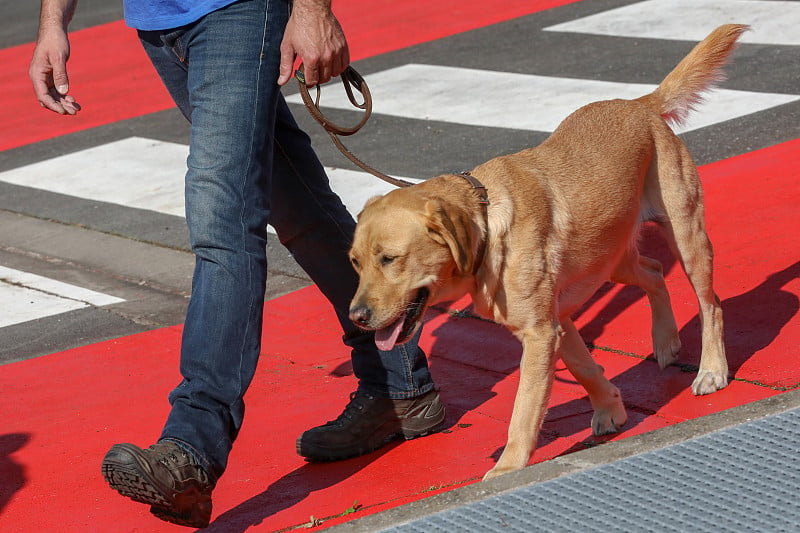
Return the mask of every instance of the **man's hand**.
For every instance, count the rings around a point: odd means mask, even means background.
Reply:
[[[69,87],[66,65],[70,50],[67,36],[64,31],[53,29],[41,35],[33,55],[29,70],[29,75],[37,98],[42,106],[55,112],[61,114],[75,115],[81,108],[72,96],[68,95]]]
[[[299,57],[303,63],[306,84],[310,87],[329,81],[333,77],[338,76],[350,63],[348,46],[340,24],[331,11],[329,0],[295,0],[292,12],[286,27],[281,47],[281,59],[278,85],[285,85],[292,76],[295,58]]]
[[[74,115],[81,109],[74,98],[68,95],[69,87],[66,65],[70,52],[70,47],[67,35],[67,28],[75,10],[77,0],[42,0],[38,40],[29,69],[29,75],[37,98],[42,106],[60,114]]]

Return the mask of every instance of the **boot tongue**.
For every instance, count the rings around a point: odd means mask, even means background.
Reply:
[[[383,351],[389,351],[393,348],[402,329],[406,316],[405,312],[391,325],[375,331],[375,343],[378,348]]]

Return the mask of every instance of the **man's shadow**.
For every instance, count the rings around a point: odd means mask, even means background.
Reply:
[[[307,498],[311,493],[327,489],[345,480],[400,444],[399,440],[395,441],[372,453],[348,460],[330,463],[306,463],[272,483],[262,492],[220,515],[206,528],[198,531],[233,533],[243,532],[259,524],[267,518],[292,507]],[[321,516],[317,519],[329,518]]]
[[[22,489],[26,483],[25,467],[15,461],[12,454],[26,445],[30,439],[30,435],[22,433],[14,433],[8,434],[0,435],[0,515],[13,497],[15,493]]]

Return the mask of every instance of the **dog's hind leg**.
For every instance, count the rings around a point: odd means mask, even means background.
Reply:
[[[691,386],[695,395],[709,394],[725,387],[728,382],[728,367],[724,344],[723,319],[721,304],[713,289],[713,249],[705,228],[702,189],[696,168],[683,143],[676,148],[679,152],[669,166],[659,169],[659,183],[666,217],[659,222],[669,243],[680,262],[696,294],[702,331],[702,350],[698,375]]]
[[[587,392],[594,411],[591,424],[593,434],[598,436],[618,432],[628,419],[619,389],[610,382],[603,374],[603,368],[594,361],[573,322],[569,318],[561,321],[563,333],[559,353],[568,370],[584,388]]]
[[[725,387],[728,382],[728,367],[724,344],[723,320],[721,304],[713,289],[713,254],[712,247],[702,223],[702,209],[698,209],[701,213],[681,219],[672,219],[671,223],[665,224],[665,235],[675,241],[677,252],[687,276],[696,294],[699,307],[699,314],[702,331],[702,348],[698,375],[692,385],[692,390],[695,395],[709,394]]]
[[[675,362],[681,346],[676,322],[673,312],[668,291],[663,276],[661,264],[657,261],[640,255],[635,247],[630,247],[611,276],[612,281],[629,285],[636,285],[645,290],[651,307],[653,350],[656,360],[662,369]]]

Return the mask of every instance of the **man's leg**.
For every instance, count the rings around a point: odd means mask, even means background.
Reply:
[[[359,380],[358,391],[339,420],[304,433],[298,441],[298,452],[311,459],[324,460],[342,459],[372,451],[394,436],[416,437],[436,430],[443,424],[445,407],[439,402],[424,354],[417,344],[419,336],[387,353],[378,350],[374,342],[374,334],[357,328],[348,318],[348,307],[359,281],[347,258],[356,224],[337,195],[331,189],[325,171],[312,149],[307,135],[298,128],[282,97],[278,105],[275,140],[271,224],[275,227],[281,241],[331,302],[344,331],[344,341],[351,348],[354,373]],[[362,414],[356,417],[350,416],[354,409]]]
[[[212,13],[194,24],[162,35],[142,34],[145,47],[169,91],[191,123],[191,139],[186,180],[187,221],[196,262],[192,293],[183,334],[180,368],[184,380],[169,396],[172,408],[158,444],[146,451],[127,444],[113,447],[104,461],[104,472],[112,486],[133,499],[153,505],[153,512],[163,519],[187,525],[207,525],[211,511],[210,492],[226,467],[228,456],[244,417],[243,396],[253,377],[259,355],[266,272],[266,227],[269,216],[270,177],[280,44],[289,11],[286,0],[246,0]]]

